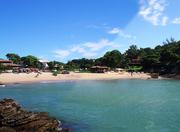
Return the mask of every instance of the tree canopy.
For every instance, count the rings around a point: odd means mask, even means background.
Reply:
[[[12,53],[8,53],[7,55],[6,53],[6,57],[10,60],[14,62],[12,63],[19,64],[20,64],[21,58],[18,54]]]
[[[50,61],[52,62],[48,62],[49,69],[52,70],[57,69],[55,70],[59,70],[63,67],[61,66],[64,66],[64,63],[56,61]]]
[[[139,50],[136,45],[131,45],[127,51],[125,52],[126,58],[131,59],[129,60],[136,59],[139,55]]]
[[[112,51],[106,52],[104,56],[103,57],[96,60],[96,64],[99,65],[107,66],[112,68],[121,67],[122,61],[123,56],[122,55],[118,50],[114,50]]]
[[[37,57],[30,55],[27,56],[23,57],[22,56],[21,60],[24,66],[28,67],[39,68],[41,67],[41,63],[39,61]]]
[[[69,61],[68,62],[66,65],[67,69],[71,69],[69,70],[75,69],[79,69],[86,70],[84,69],[89,68],[93,66],[94,64],[94,60],[93,59],[89,59],[84,58],[80,59],[76,59]]]

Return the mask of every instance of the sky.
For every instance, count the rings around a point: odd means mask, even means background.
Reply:
[[[135,44],[139,47],[155,47],[156,45],[160,45],[168,38],[172,37],[180,41],[180,0],[0,0],[0,58],[5,58],[6,53],[16,53],[22,56],[32,55],[36,56],[40,59],[47,60],[56,60],[64,62],[73,59],[84,58],[98,58],[108,51],[117,49],[123,53],[127,50],[130,45]]]

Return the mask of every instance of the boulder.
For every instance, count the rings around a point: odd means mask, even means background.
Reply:
[[[63,129],[61,126],[61,122],[54,118],[49,116],[48,113],[42,112],[33,112],[27,111],[20,106],[15,100],[11,99],[2,99],[4,100],[0,100],[0,132],[37,132],[35,131],[42,132],[68,132],[72,130],[68,129]]]

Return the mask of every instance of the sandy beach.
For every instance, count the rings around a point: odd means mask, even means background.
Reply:
[[[37,77],[36,78],[37,73],[28,73],[30,74],[22,73],[17,74],[11,73],[4,73],[0,74],[0,83],[4,84],[19,83],[31,83],[35,82],[50,81],[60,81],[77,80],[103,80],[120,79],[147,79],[151,77],[147,74],[141,73],[133,73],[133,76],[131,76],[131,74],[126,72],[122,73],[75,73],[71,72],[70,74],[58,74],[57,76],[53,76],[52,73],[44,72]]]

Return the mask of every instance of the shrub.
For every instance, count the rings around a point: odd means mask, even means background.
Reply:
[[[53,73],[53,76],[57,76],[58,74],[57,70],[56,72],[55,70]]]

